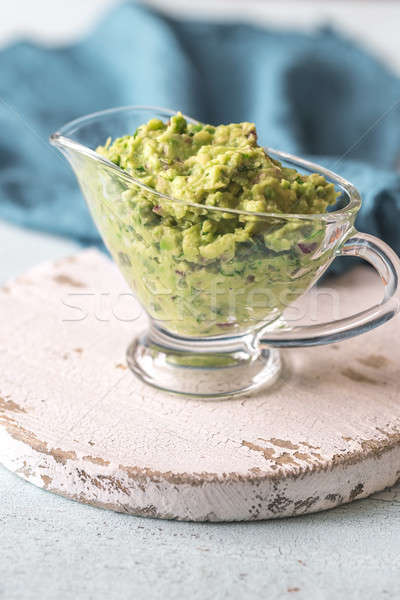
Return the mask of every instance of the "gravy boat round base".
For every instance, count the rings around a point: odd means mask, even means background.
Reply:
[[[275,382],[281,370],[281,358],[278,349],[262,348],[255,342],[254,336],[248,335],[222,340],[193,342],[193,340],[183,341],[151,325],[147,331],[133,340],[127,351],[127,364],[137,376],[145,382],[161,390],[187,396],[207,398],[220,398],[240,395]]]
[[[153,118],[168,120],[176,112],[152,107],[122,107],[93,114],[69,123],[51,136],[50,140],[68,159],[76,175],[94,220],[108,249],[149,318],[149,330],[132,341],[127,352],[128,365],[143,381],[159,389],[190,396],[209,398],[239,395],[276,381],[281,371],[281,360],[277,348],[329,344],[360,334],[389,321],[399,310],[400,261],[392,249],[378,238],[355,231],[354,222],[362,201],[353,185],[325,168],[287,153],[266,148],[267,153],[286,167],[294,168],[302,174],[316,173],[333,183],[339,195],[333,210],[322,214],[291,214],[251,212],[178,200],[160,193],[96,152],[106,141],[134,133],[139,126]],[[338,254],[362,257],[374,267],[383,283],[384,291],[382,302],[351,316],[321,324],[285,326],[281,319],[283,311],[315,284]],[[212,224],[225,218],[224,233],[216,241],[224,246],[224,251],[217,252],[198,237],[202,252],[189,256],[185,251],[185,235],[197,234],[203,223]],[[236,236],[249,223],[255,232],[252,238]],[[165,221],[162,213],[175,216]]]

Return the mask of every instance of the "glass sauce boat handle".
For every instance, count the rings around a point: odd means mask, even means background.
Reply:
[[[381,325],[388,321],[396,315],[400,308],[400,261],[395,252],[384,242],[374,236],[354,231],[354,232],[337,251],[337,255],[362,257],[373,266],[379,275],[384,285],[384,296],[381,303],[348,317],[321,324],[298,326],[272,330],[262,334],[259,343],[261,347],[299,347],[320,345],[332,343],[356,336]]]

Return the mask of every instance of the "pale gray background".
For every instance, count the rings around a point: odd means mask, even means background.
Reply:
[[[52,600],[199,599],[203,600],[296,598],[303,600],[323,599],[330,600],[400,598],[400,487],[325,513],[293,519],[246,524],[204,525],[158,521],[120,515],[80,505],[36,489],[0,467],[0,598],[5,600],[24,599]],[[230,18],[244,16],[251,21],[309,29],[328,19],[366,45],[400,73],[400,6],[399,2],[327,0],[319,2],[288,0],[274,2],[229,0],[156,0],[153,4],[173,13]],[[23,34],[50,44],[67,42],[82,36],[115,0],[14,0],[10,2],[0,0],[0,46]],[[76,247],[73,243],[40,234],[23,231],[0,222],[0,283],[38,262],[72,253]]]

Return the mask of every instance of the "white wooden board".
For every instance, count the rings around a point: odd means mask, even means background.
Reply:
[[[296,515],[325,509],[366,496],[393,484],[400,478],[400,320],[395,320],[359,338],[321,348],[285,351],[284,381],[272,388],[236,399],[210,402],[170,396],[140,383],[126,367],[125,350],[133,335],[145,326],[145,321],[115,267],[102,255],[92,249],[51,264],[40,265],[0,291],[0,462],[19,476],[44,489],[84,503],[133,514],[198,521],[249,520]],[[342,294],[341,313],[362,308],[379,297],[380,285],[369,270],[360,268],[335,283]],[[333,312],[329,300],[322,300],[322,313]],[[315,301],[308,295],[299,306],[315,306]]]

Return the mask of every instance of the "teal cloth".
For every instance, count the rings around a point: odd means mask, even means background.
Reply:
[[[213,123],[247,120],[256,122],[262,144],[302,155],[312,155],[352,181],[361,191],[364,203],[358,219],[358,229],[379,235],[400,252],[400,176],[395,170],[400,164],[400,81],[373,57],[330,29],[325,28],[310,34],[271,30],[240,24],[216,24],[173,20],[140,5],[127,3],[113,10],[88,37],[75,45],[54,49],[26,42],[17,43],[0,51],[0,217],[17,224],[71,237],[85,243],[98,243],[99,239],[71,171],[65,160],[47,142],[48,135],[69,120],[94,111],[122,105],[146,104],[178,109],[202,121]]]

